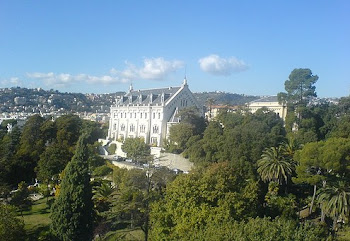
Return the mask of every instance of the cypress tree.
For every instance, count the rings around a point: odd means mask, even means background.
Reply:
[[[87,135],[83,134],[78,140],[75,154],[72,159],[67,165],[64,171],[65,175],[62,181],[59,195],[52,207],[51,214],[52,224],[51,226],[53,233],[63,241],[86,241],[92,239],[93,226],[93,213],[92,190],[90,183],[90,175],[88,171],[88,152],[86,142]]]

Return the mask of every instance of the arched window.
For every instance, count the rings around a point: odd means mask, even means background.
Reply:
[[[140,133],[144,133],[145,131],[145,125],[141,125],[140,128]]]
[[[159,129],[157,125],[156,125],[154,126],[153,127],[153,133],[156,134],[158,133]]]

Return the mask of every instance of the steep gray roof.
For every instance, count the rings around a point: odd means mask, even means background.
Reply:
[[[121,98],[117,103],[117,105],[125,105],[132,104],[149,105],[147,104],[153,105],[160,104],[164,103],[176,93],[181,87],[170,87],[166,88],[153,89],[139,90],[133,90],[128,93],[122,97]],[[163,102],[162,100],[163,97]]]

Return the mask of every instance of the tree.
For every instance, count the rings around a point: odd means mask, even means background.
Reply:
[[[93,198],[95,205],[96,209],[100,212],[107,211],[111,202],[111,194],[112,194],[114,190],[111,186],[110,183],[104,182],[102,182],[101,185],[96,187],[93,191],[94,195]]]
[[[268,182],[272,181],[280,184],[280,185],[284,183],[287,184],[291,177],[294,170],[294,164],[290,159],[286,159],[283,155],[282,150],[282,146],[277,147],[273,147],[265,149],[261,157],[263,158],[258,161],[258,168],[257,170],[261,178],[264,182]]]
[[[46,149],[41,155],[36,170],[39,180],[47,182],[53,178],[53,176],[56,180],[58,176],[63,170],[72,157],[72,155],[67,151],[67,147],[54,143],[46,148]]]
[[[30,208],[32,204],[31,200],[29,198],[29,191],[25,182],[22,181],[22,182],[18,184],[18,188],[17,191],[12,194],[10,204],[18,208],[18,209],[21,213],[22,217],[23,215],[23,211],[24,211]]]
[[[72,240],[91,240],[92,238],[93,213],[92,190],[90,183],[90,176],[88,168],[88,159],[86,141],[86,135],[82,134],[78,141],[75,154],[64,170],[65,174],[61,183],[59,196],[52,206],[51,213],[52,224],[51,227],[53,232],[60,238],[65,241]]]
[[[310,213],[311,213],[317,190],[317,185],[322,184],[322,188],[326,187],[327,181],[337,179],[350,179],[350,169],[349,171],[350,161],[348,157],[350,150],[350,144],[349,139],[341,138],[331,138],[324,141],[308,143],[304,146],[302,150],[296,152],[294,157],[298,164],[296,168],[297,178],[293,178],[293,182],[300,183],[306,183],[314,186],[313,195],[310,207]]]
[[[150,157],[150,147],[145,143],[143,138],[139,137],[135,138],[126,138],[123,144],[122,149],[123,151],[127,153],[127,157],[142,162],[147,162],[147,161]]]
[[[208,98],[206,102],[206,103],[209,108],[209,121],[212,117],[212,106],[215,102],[216,101],[212,98]]]
[[[57,138],[56,138],[58,143],[68,145],[66,146],[72,147],[71,150],[75,149],[73,147],[76,143],[81,133],[82,121],[78,116],[74,115],[65,115],[60,117],[55,121],[57,128]]]
[[[0,240],[13,241],[22,241],[26,240],[26,235],[23,221],[16,218],[16,214],[15,210],[12,206],[1,203],[0,204]]]
[[[24,175],[18,167],[17,169],[17,164],[16,160],[15,155],[19,148],[19,145],[21,133],[20,129],[16,125],[11,132],[6,134],[0,141],[0,167],[1,165],[0,172],[0,185],[9,186],[7,185],[16,186],[20,181],[21,175]]]
[[[178,112],[177,116],[180,120],[180,123],[171,126],[169,132],[169,136],[168,145],[167,149],[172,152],[176,152],[179,153],[183,152],[186,148],[186,144],[189,139],[193,136],[202,135],[206,127],[205,119],[199,115],[199,111],[194,108],[186,108]]]
[[[16,166],[17,172],[20,172],[20,181],[25,181],[29,183],[33,181],[35,176],[34,170],[37,165],[38,161],[39,161],[40,155],[44,150],[44,144],[40,128],[44,120],[41,116],[37,115],[29,117],[24,126],[23,129],[20,142],[20,147],[16,154]]]
[[[320,193],[318,197],[318,201],[323,204],[322,207],[324,212],[333,219],[333,230],[336,231],[336,225],[338,220],[347,221],[350,216],[350,189],[348,183],[342,181],[338,181],[335,186],[328,186],[324,188],[320,189]]]
[[[285,87],[286,93],[279,93],[278,96],[280,102],[286,101],[287,103],[300,104],[306,104],[305,102],[309,97],[316,96],[315,88],[314,84],[318,81],[318,75],[312,75],[311,69],[304,69],[300,68],[298,69],[294,69],[289,76],[289,79],[285,81]]]
[[[188,175],[179,175],[166,189],[165,196],[158,201],[152,204],[150,219],[152,228],[150,236],[152,240],[189,240],[187,235],[193,234],[201,230],[205,230],[208,223],[226,223],[235,220],[243,220],[257,215],[258,207],[258,199],[259,187],[252,173],[252,166],[247,162],[242,162],[238,161],[233,163],[225,162],[212,164],[207,168],[203,168],[192,172]]]
[[[188,123],[183,122],[178,124],[170,126],[169,137],[169,143],[168,150],[172,152],[175,152],[180,153],[185,150],[187,141],[193,136],[194,136],[193,126],[192,125]]]

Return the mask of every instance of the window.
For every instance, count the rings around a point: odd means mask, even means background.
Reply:
[[[147,119],[147,113],[145,113],[145,119]]]
[[[162,114],[158,113],[158,119],[160,119],[161,115]]]
[[[114,112],[114,118],[117,118],[118,117],[118,113],[116,112]]]
[[[135,131],[135,127],[132,123],[130,126],[130,132],[134,132]]]
[[[153,119],[155,119],[155,113],[153,113]]]
[[[134,113],[134,118],[136,118],[136,113]]]
[[[145,125],[141,125],[140,128],[140,133],[145,133]]]
[[[153,127],[153,133],[156,134],[158,133],[159,129],[157,125],[156,125],[154,126]]]
[[[123,123],[121,126],[121,131],[125,131],[125,125]]]
[[[116,124],[113,125],[113,130],[116,130]]]
[[[151,140],[151,144],[156,144],[157,146],[157,137],[152,137]]]
[[[124,116],[126,119],[126,115],[127,115],[125,111]]]
[[[140,119],[142,119],[142,111],[140,114]]]
[[[130,113],[130,118],[132,118],[132,113]]]

